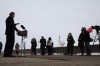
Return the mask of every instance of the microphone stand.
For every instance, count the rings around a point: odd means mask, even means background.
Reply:
[[[27,32],[25,29],[25,28],[22,24],[21,27],[24,31],[25,32],[26,32],[24,35],[22,30],[22,34],[18,33],[20,34],[18,35],[22,37],[21,42],[21,56],[25,56],[25,48],[24,37],[27,36]]]
[[[22,37],[21,42],[22,45],[21,50],[21,56],[25,56],[25,47],[24,40],[24,36],[20,36]],[[24,51],[23,49],[24,46]]]

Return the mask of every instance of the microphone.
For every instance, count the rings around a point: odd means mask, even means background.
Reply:
[[[21,27],[24,31],[25,29],[25,28],[22,24]]]

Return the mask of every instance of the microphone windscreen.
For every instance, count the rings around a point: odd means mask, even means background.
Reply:
[[[21,27],[22,29],[26,29],[25,28],[22,24]]]

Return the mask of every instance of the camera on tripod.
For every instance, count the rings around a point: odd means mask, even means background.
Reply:
[[[98,34],[100,30],[100,26],[96,25],[95,26],[91,26],[91,28],[96,30],[97,34]]]

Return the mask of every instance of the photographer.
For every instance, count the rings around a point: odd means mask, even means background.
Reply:
[[[68,55],[73,56],[73,50],[75,41],[71,33],[68,34],[67,43],[68,41],[67,45],[67,49],[64,54],[64,55],[68,54]],[[70,54],[71,54],[72,55],[70,55]]]
[[[85,27],[82,27],[81,32],[81,36],[82,34],[81,38],[82,36],[83,41],[85,44],[85,48],[87,52],[87,55],[85,56],[91,56],[90,44],[91,40],[90,35],[88,31],[87,32]]]
[[[78,47],[79,47],[81,52],[81,56],[85,55],[84,54],[84,42],[83,37],[83,33],[81,32],[78,39]]]
[[[16,54],[16,56],[19,56],[19,51],[20,45],[19,47],[18,41],[15,46]]]

